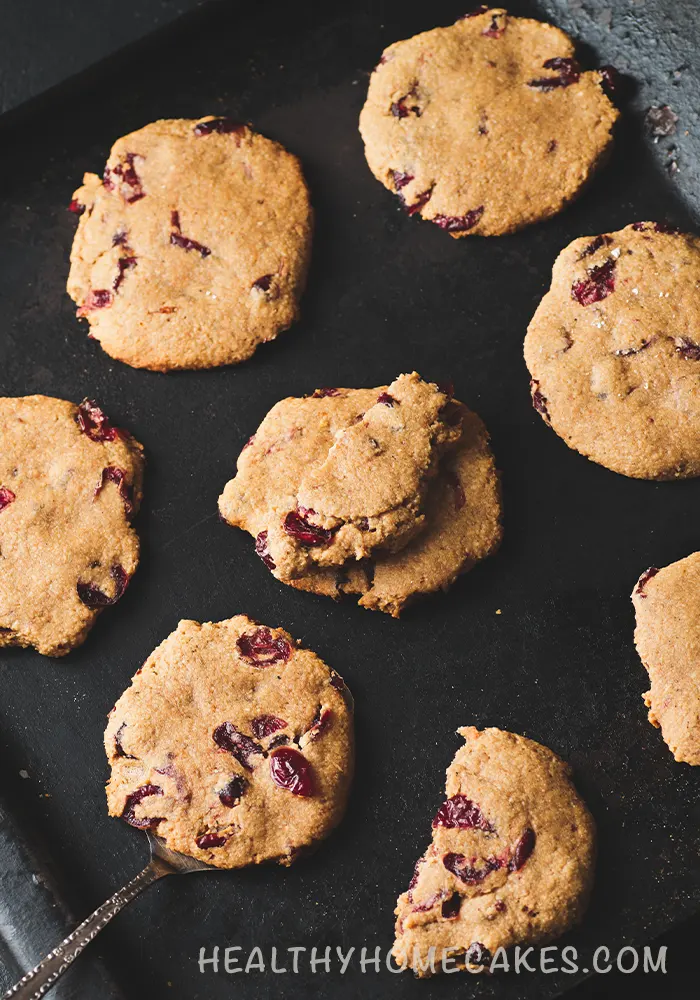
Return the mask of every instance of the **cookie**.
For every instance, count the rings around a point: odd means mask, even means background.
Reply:
[[[340,566],[349,559],[361,560],[380,546],[394,551],[403,547],[424,526],[422,507],[429,482],[436,472],[440,457],[447,448],[454,447],[462,432],[458,424],[448,422],[454,416],[448,395],[415,374],[399,376],[390,386],[377,392],[366,410],[357,413],[342,404],[341,413],[352,412],[351,422],[332,433],[326,413],[346,390],[336,390],[331,402],[320,405],[316,396],[303,402],[304,416],[297,416],[297,407],[287,399],[273,409],[240,459],[237,477],[226,489],[219,507],[227,521],[257,536],[265,531],[268,560],[277,578],[287,582],[317,566]],[[292,433],[294,471],[283,476],[276,467],[280,441],[286,441]]]
[[[358,602],[363,608],[382,611],[398,618],[404,608],[419,598],[448,589],[459,576],[496,551],[502,538],[500,483],[485,427],[479,417],[462,404],[457,403],[462,435],[456,450],[444,458],[435,481],[428,493],[425,509],[425,526],[419,536],[398,553],[376,553],[374,559],[337,570],[319,569],[289,582],[296,588],[339,599],[346,595],[358,595]]]
[[[151,653],[111,712],[105,735],[105,748],[112,772],[107,788],[108,814],[120,817],[138,829],[152,829],[170,848],[221,868],[236,868],[273,859],[288,866],[301,852],[326,836],[341,821],[353,772],[353,733],[352,700],[341,678],[283,630],[264,627],[241,615],[214,624],[185,621]]]
[[[695,553],[662,569],[651,567],[642,574],[632,594],[636,617],[635,644],[641,660],[649,675],[651,689],[642,696],[649,711],[648,718],[653,725],[661,728],[663,738],[677,761],[700,766],[700,687],[698,683],[698,665],[700,661],[700,553]]]
[[[414,598],[451,586],[457,576],[496,550],[502,536],[499,482],[485,429],[479,418],[460,403],[452,400],[445,409],[452,432],[449,449],[440,457],[436,475],[430,480],[421,511],[420,532],[397,552],[382,548],[366,549],[370,557],[349,559],[343,566],[314,564],[304,573],[284,581],[299,589],[337,598],[349,593],[359,594],[361,606],[397,615]],[[275,405],[239,457],[237,476],[227,484],[218,504],[223,519],[256,537],[256,551],[270,570],[278,576],[277,565],[269,544],[271,527],[270,511],[275,511],[278,525],[284,523],[290,512],[296,512],[299,486],[308,471],[318,469],[347,428],[353,428],[392,387],[369,389],[323,389],[304,399],[289,398]]]
[[[700,337],[696,332],[700,315],[700,239],[679,233],[662,224],[643,222],[631,225],[618,232],[577,239],[561,252],[554,265],[551,288],[540,303],[529,326],[525,342],[525,360],[531,375],[533,404],[543,418],[570,447],[611,470],[636,478],[667,480],[700,475]]]
[[[159,120],[118,140],[113,147],[102,178],[87,173],[71,204],[81,215],[72,250],[68,292],[90,325],[90,333],[110,356],[135,367],[161,371],[204,368],[240,362],[250,357],[260,343],[273,339],[297,318],[310,252],[312,216],[308,193],[298,160],[281,146],[230,119],[209,117],[199,120]]]
[[[1,446],[0,451],[0,646],[32,646],[46,656],[62,656],[83,642],[101,609],[118,602],[138,564],[139,540],[130,523],[142,500],[143,447],[124,431],[113,426],[97,404],[87,399],[79,405],[40,395],[0,399]]]
[[[607,153],[618,112],[605,92],[611,71],[582,71],[576,61],[572,41],[556,27],[530,19],[509,16],[504,9],[483,7],[448,27],[437,28],[388,46],[371,76],[367,99],[359,120],[367,161],[374,176],[400,199],[409,214],[419,214],[456,237],[508,233],[557,213],[580,192]]]
[[[571,783],[569,767],[546,747],[520,736],[493,728],[482,731],[468,727],[458,730],[465,741],[447,771],[446,798],[433,819],[432,843],[417,864],[407,892],[398,898],[394,959],[423,976],[447,968],[487,965],[498,949],[539,944],[560,936],[583,917],[592,884],[595,860],[595,828],[593,819]]]

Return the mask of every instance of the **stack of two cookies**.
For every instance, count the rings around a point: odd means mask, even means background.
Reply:
[[[227,484],[218,504],[223,519],[255,536],[257,553],[276,578],[296,588],[338,598],[345,594],[359,594],[359,605],[397,615],[412,598],[448,587],[456,577],[496,549],[501,534],[499,484],[485,429],[479,418],[444,390],[415,374],[403,374],[388,386],[371,389],[318,389],[309,397],[284,399],[273,407],[239,456],[237,475]]]

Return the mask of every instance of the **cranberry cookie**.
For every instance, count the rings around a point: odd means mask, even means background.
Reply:
[[[79,405],[42,395],[0,399],[2,443],[0,450],[0,645],[34,646],[43,655],[62,656],[84,641],[99,612],[120,599],[138,564],[139,542],[130,522],[142,499],[143,447],[126,432],[112,426],[103,412],[89,399]]]
[[[476,416],[435,387],[421,382],[416,374],[399,378],[391,386],[368,390],[324,389],[305,399],[289,398],[275,405],[238,459],[238,475],[228,483],[219,501],[222,518],[256,536],[256,551],[273,573],[298,588],[339,598],[345,593],[358,593],[361,605],[397,615],[410,599],[450,585],[460,573],[496,549],[501,536],[499,483],[484,427]],[[306,483],[329,482],[321,474],[338,443],[351,444],[346,432],[364,427],[358,441],[363,446],[376,418],[383,435],[374,439],[379,449],[358,458],[359,474],[353,484],[358,499],[353,522],[331,528],[316,527],[317,513],[299,504]],[[363,494],[372,500],[381,495],[391,496],[398,507],[372,507],[370,516],[361,514]],[[431,406],[429,423],[424,408],[410,413],[411,389],[427,396]],[[386,531],[392,517],[401,525],[400,546]],[[277,565],[281,555],[297,572],[282,576]],[[344,546],[338,556],[325,556],[339,535]],[[411,427],[411,437],[397,453],[395,442],[403,440],[402,426]],[[409,536],[400,502],[408,506],[413,523]],[[353,461],[350,455],[342,466],[352,482]],[[298,548],[279,542],[286,533]],[[332,488],[325,495],[333,501]]]
[[[644,696],[650,722],[661,729],[663,737],[676,760],[693,765],[700,765],[700,687],[698,683],[698,666],[700,659],[700,553],[695,553],[662,569],[652,567],[643,573],[633,591],[632,598],[636,614],[635,644],[640,657],[649,675],[651,686]]]
[[[577,239],[562,251],[554,265],[551,286],[530,323],[525,341],[525,359],[532,378],[533,404],[546,422],[572,448],[612,470],[631,477],[666,480],[700,475],[700,337],[697,332],[700,309],[700,241],[696,236],[680,234],[662,223],[635,223],[618,232]]]
[[[297,159],[278,144],[229,119],[208,117],[201,120],[159,120],[115,142],[102,178],[87,173],[70,206],[81,215],[72,251],[68,292],[90,324],[90,333],[109,355],[136,367],[161,371],[212,367],[246,360],[261,342],[273,339],[296,319],[311,245],[312,214],[306,185]]]
[[[422,976],[441,971],[444,956],[446,968],[488,964],[497,949],[541,943],[561,935],[583,917],[592,883],[595,859],[595,828],[593,819],[571,783],[569,767],[550,750],[531,740],[493,728],[482,731],[469,726],[458,731],[465,741],[447,771],[446,798],[433,819],[432,843],[417,864],[407,892],[398,899],[394,959]]]
[[[286,631],[261,626],[241,615],[215,624],[181,620],[177,629],[149,656],[111,712],[105,735],[105,748],[112,771],[107,788],[109,815],[120,817],[138,829],[153,829],[170,848],[221,868],[236,868],[269,860],[288,865],[305,849],[325,837],[341,821],[353,772],[353,735],[352,698],[340,677],[311,652],[300,647]]]
[[[359,120],[369,168],[378,180],[398,195],[410,215],[418,214],[455,236],[505,234],[554,214],[577,195],[598,166],[611,143],[618,112],[604,91],[610,71],[582,71],[575,59],[573,42],[558,28],[530,19],[509,16],[504,9],[482,7],[451,26],[428,31],[387,47],[371,77],[367,99]]]

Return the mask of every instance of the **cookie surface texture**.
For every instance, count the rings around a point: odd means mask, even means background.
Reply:
[[[455,236],[504,234],[555,214],[578,194],[607,153],[618,112],[604,91],[605,73],[580,70],[571,40],[556,27],[530,19],[513,17],[501,8],[482,9],[448,27],[436,28],[387,47],[371,77],[367,99],[359,120],[367,161],[374,176],[400,198],[410,215],[418,214]]]
[[[636,614],[635,645],[649,676],[651,688],[642,696],[649,711],[649,722],[660,728],[664,739],[676,760],[693,765],[700,764],[700,554],[694,554],[660,569],[653,567],[643,573],[633,591],[632,598]]]
[[[571,782],[569,767],[552,752],[534,741],[500,730],[468,727],[458,730],[465,741],[447,771],[446,798],[433,819],[432,843],[417,864],[408,890],[398,899],[394,957],[397,963],[411,967],[419,976],[441,971],[443,957],[454,967],[487,965],[499,948],[541,943],[559,936],[580,920],[585,910],[594,874],[596,826]]]
[[[105,735],[105,748],[112,771],[107,791],[109,813],[140,829],[153,829],[170,848],[221,868],[236,868],[269,860],[290,864],[301,852],[326,836],[341,821],[353,772],[352,699],[340,677],[310,651],[302,648],[284,630],[264,627],[241,615],[218,623],[183,622],[148,658],[112,711]]]
[[[561,252],[554,265],[551,287],[536,310],[525,340],[525,359],[532,378],[533,404],[543,418],[570,447],[612,470],[631,477],[666,480],[700,475],[700,336],[696,333],[700,311],[700,240],[695,236],[679,234],[658,223],[635,223],[618,232],[577,239]]]
[[[86,173],[82,187],[74,193],[72,207],[81,214],[72,250],[68,292],[90,325],[90,333],[109,355],[132,366],[160,370],[208,368],[247,360],[260,343],[273,339],[297,318],[310,254],[312,215],[307,189],[298,160],[278,144],[229,119],[211,117],[200,120],[160,120],[123,137],[114,144],[102,178]]]
[[[139,540],[130,522],[142,499],[143,447],[126,432],[113,426],[95,403],[86,399],[81,405],[45,396],[0,398],[0,645],[32,646],[45,655],[62,656],[84,641],[99,612],[119,600],[138,564]]]

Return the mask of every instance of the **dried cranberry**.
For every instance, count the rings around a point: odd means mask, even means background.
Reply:
[[[496,39],[501,38],[505,30],[505,18],[501,15],[493,14],[489,27],[480,33],[484,36],[494,38]]]
[[[234,134],[238,136],[245,132],[246,128],[245,124],[226,117],[219,117],[206,121],[199,122],[194,126],[193,131],[196,136],[205,136],[213,133],[224,134]]]
[[[314,784],[311,766],[304,756],[298,751],[289,747],[281,747],[273,752],[270,756],[270,772],[273,779],[279,786],[288,790],[294,794],[306,797],[313,795],[314,791]]]
[[[485,818],[479,806],[463,794],[458,794],[444,801],[433,820],[432,827],[439,827],[465,829],[479,829],[486,832],[495,832],[493,825]]]
[[[332,387],[324,387],[315,389],[312,395],[312,398],[316,398],[333,397],[339,395],[339,389]]]
[[[484,205],[472,210],[461,216],[447,216],[440,214],[433,217],[430,221],[437,225],[442,229],[448,232],[463,232],[472,229],[479,221],[484,211]]]
[[[225,836],[212,833],[207,833],[196,838],[195,842],[198,848],[203,849],[207,849],[219,847],[225,844],[227,839]]]
[[[188,251],[192,250],[200,253],[203,259],[211,254],[211,249],[193,239],[183,236],[181,232],[180,223],[179,212],[174,209],[171,213],[171,224],[173,228],[170,237],[170,243]]]
[[[69,211],[75,214],[80,215],[85,211],[85,206],[77,201],[77,199],[72,199],[68,207]]]
[[[310,547],[329,544],[334,534],[334,529],[327,529],[311,524],[308,520],[308,516],[315,514],[313,510],[302,508],[297,511],[290,512],[286,515],[283,525],[284,531],[304,547]]]
[[[118,266],[118,272],[113,281],[113,287],[114,291],[117,291],[124,279],[125,272],[130,269],[133,269],[137,264],[137,258],[134,256],[119,257],[117,264]]]
[[[531,378],[530,387],[533,406],[545,419],[549,424],[550,420],[547,405],[547,399],[542,393],[539,388],[540,382]]]
[[[410,114],[416,115],[416,117],[420,117],[422,113],[421,107],[417,104],[406,105],[408,100],[417,100],[417,83],[414,83],[409,91],[390,106],[390,111],[393,116],[401,119],[406,117]]]
[[[443,901],[441,909],[442,917],[445,919],[454,919],[458,917],[460,912],[462,898],[460,894],[455,892],[447,899]]]
[[[122,813],[122,818],[129,824],[138,829],[149,829],[154,827],[162,821],[163,817],[148,817],[136,818],[134,811],[136,806],[145,798],[154,795],[164,795],[161,787],[150,784],[146,784],[127,796],[124,809]]]
[[[75,419],[81,432],[85,433],[92,441],[98,442],[114,440],[120,436],[120,430],[111,425],[109,419],[95,401],[86,398],[79,405]]]
[[[283,638],[273,636],[269,628],[265,627],[259,627],[254,632],[241,635],[237,641],[237,647],[240,654],[246,661],[256,666],[268,666],[277,662],[286,662],[291,657],[291,645]]]
[[[127,153],[125,157],[125,163],[119,163],[114,168],[106,167],[103,175],[104,185],[108,190],[114,190],[115,184],[113,177],[117,177],[122,189],[126,187],[126,193],[122,190],[122,195],[128,203],[133,203],[145,196],[140,178],[134,166],[134,161],[137,155],[133,153]]]
[[[331,723],[333,714],[330,709],[323,709],[319,707],[310,728],[307,733],[310,740],[315,740],[320,737],[323,733],[327,731]]]
[[[280,729],[287,727],[288,723],[284,720],[273,715],[263,714],[253,719],[251,723],[251,727],[254,734],[257,738],[261,739],[269,736]]]
[[[255,549],[256,553],[269,570],[274,570],[276,566],[267,546],[268,533],[265,529],[257,535],[255,542]]]
[[[127,753],[124,749],[121,739],[121,735],[127,725],[124,721],[118,729],[114,736],[115,752],[117,757],[135,760],[137,758]]]
[[[399,192],[399,196],[408,215],[411,216],[419,212],[430,199],[433,191],[433,186],[432,186],[417,196],[417,198],[413,203],[407,204]]]
[[[498,898],[494,904],[495,910],[500,913],[504,912],[507,908],[506,903]]]
[[[6,487],[0,487],[0,511],[4,510],[7,507],[16,499],[16,497],[13,491]]]
[[[412,912],[427,912],[433,909],[436,904],[445,898],[446,894],[445,890],[441,890],[428,897],[424,902],[416,904],[412,908]]]
[[[271,273],[263,276],[254,281],[251,288],[264,292],[268,292],[275,274]]]
[[[615,273],[616,261],[612,257],[603,263],[590,269],[588,273],[588,278],[573,283],[571,293],[572,297],[582,306],[588,306],[605,298],[615,289]]]
[[[127,473],[121,468],[114,466],[108,466],[103,469],[100,484],[95,488],[94,495],[96,498],[108,481],[117,486],[119,494],[124,504],[125,511],[128,515],[132,514],[134,509],[133,496],[133,487],[126,482]]]
[[[377,399],[377,403],[379,403],[391,407],[395,406],[397,403],[396,399],[387,392],[382,392]]]
[[[528,827],[524,832],[519,839],[515,847],[507,868],[512,872],[518,871],[522,868],[533,852],[535,846],[536,838],[535,831]]]
[[[528,82],[528,86],[547,93],[553,89],[567,87],[578,82],[580,78],[580,67],[575,59],[568,57],[555,57],[547,60],[543,63],[543,67],[558,72],[557,76],[534,79]]]
[[[78,596],[82,603],[92,610],[113,605],[121,598],[129,582],[129,578],[122,566],[117,564],[112,567],[110,573],[115,582],[115,594],[110,597],[93,584],[79,581],[76,586]]]
[[[603,234],[598,236],[582,250],[577,259],[580,260],[592,255],[602,247],[612,244],[612,238],[605,234]]]
[[[396,191],[400,191],[404,187],[408,185],[414,178],[414,176],[407,173],[403,173],[392,169],[391,173]]]
[[[651,566],[639,578],[635,592],[640,596],[644,598],[647,596],[644,589],[648,581],[659,573],[659,568]]]
[[[247,785],[247,783],[242,776],[234,775],[230,780],[218,793],[218,797],[223,805],[229,808],[233,808],[238,802],[242,796]]]
[[[443,858],[443,864],[446,869],[467,885],[477,885],[483,882],[489,874],[503,867],[503,863],[499,858],[493,857],[484,859],[484,866],[480,868],[475,867],[476,857],[469,864],[465,855],[454,853],[448,853]]]
[[[223,750],[231,754],[246,770],[253,770],[252,766],[249,762],[250,757],[257,755],[264,755],[263,748],[249,737],[242,733],[231,722],[224,722],[215,729],[212,735],[214,742]]]
[[[114,299],[113,292],[108,289],[93,289],[88,294],[82,304],[77,311],[78,316],[81,318],[91,311],[110,307],[113,303]]]
[[[675,342],[675,351],[685,359],[696,361],[700,360],[700,345],[686,337],[678,337]]]

